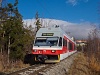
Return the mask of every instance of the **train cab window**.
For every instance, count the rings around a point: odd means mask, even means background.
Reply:
[[[62,37],[60,37],[59,40],[59,46],[62,46]]]
[[[37,37],[35,41],[34,47],[35,46],[57,46],[58,42],[58,37]]]
[[[51,46],[57,46],[58,42],[58,37],[54,37],[50,38],[47,38],[47,42],[51,44]]]

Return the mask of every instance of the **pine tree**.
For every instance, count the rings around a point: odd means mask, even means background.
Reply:
[[[41,24],[39,19],[38,12],[37,12],[35,17],[36,19],[36,30],[37,28],[36,32],[40,29],[42,25]]]
[[[4,24],[6,21],[8,17],[7,8],[8,7],[2,8],[4,7],[0,7],[0,48],[1,54],[4,50],[5,41],[4,37],[5,33],[4,28]]]
[[[16,2],[14,4],[8,3],[7,8],[8,19],[6,21],[3,25],[3,28],[5,32],[5,37],[4,37],[6,40],[5,46],[7,46],[5,48],[8,52],[8,56],[13,59],[21,59],[23,56],[23,45],[24,45],[22,41],[23,41],[24,30],[23,26],[22,19],[21,15],[19,13],[17,8],[18,0],[16,0]]]
[[[4,42],[2,46],[2,43],[0,42],[1,50],[2,50],[3,45],[5,47],[3,48],[5,52],[7,52],[9,57],[11,57],[9,58],[14,60],[21,59],[22,59],[26,49],[28,50],[29,49],[28,47],[32,48],[31,47],[32,42],[33,44],[33,39],[34,37],[31,30],[26,28],[26,30],[23,26],[22,17],[18,10],[17,4],[18,6],[18,0],[16,0],[14,4],[8,3],[9,4],[5,7],[1,9],[0,8],[0,13],[3,13],[1,14],[0,15],[1,20],[0,23],[0,27],[1,25],[0,30],[0,36],[3,36],[1,37],[0,37],[0,41],[1,41]]]

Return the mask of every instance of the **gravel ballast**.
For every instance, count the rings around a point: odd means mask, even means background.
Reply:
[[[39,73],[39,75],[67,75],[69,69],[73,63],[74,60],[78,53],[74,53],[74,54],[70,56],[64,60],[62,60],[62,61],[58,63],[53,66],[51,66],[51,67],[47,69],[42,72]]]

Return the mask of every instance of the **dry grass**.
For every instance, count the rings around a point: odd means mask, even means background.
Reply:
[[[0,72],[4,72],[7,73],[16,71],[29,66],[29,64],[23,64],[23,62],[21,60],[17,61],[10,61],[10,63],[7,62],[7,57],[0,54]]]
[[[100,62],[98,62],[96,58],[93,57],[95,56],[93,56],[89,58],[86,56],[82,53],[81,53],[75,58],[74,63],[70,69],[68,75],[100,75]],[[88,58],[89,59],[91,60],[89,62]]]
[[[6,67],[7,63],[6,54],[5,56],[0,54],[0,72],[3,72]]]
[[[0,61],[0,72],[3,71],[3,66],[1,60]]]
[[[89,66],[91,70],[93,73],[100,74],[100,61],[92,55],[90,61]]]
[[[6,73],[10,73],[15,71],[20,70],[24,68],[29,67],[29,64],[22,64],[24,63],[20,60],[21,61],[14,62],[8,65],[8,69],[7,67],[4,71]]]

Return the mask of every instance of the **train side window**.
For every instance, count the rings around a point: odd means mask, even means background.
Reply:
[[[62,37],[60,37],[59,40],[59,46],[62,46]]]
[[[67,46],[67,39],[66,41],[66,48]]]
[[[74,50],[76,50],[76,45],[74,43]]]
[[[69,50],[72,50],[72,43],[69,42]]]
[[[63,37],[63,46],[66,46],[67,48],[67,39],[66,41]]]

